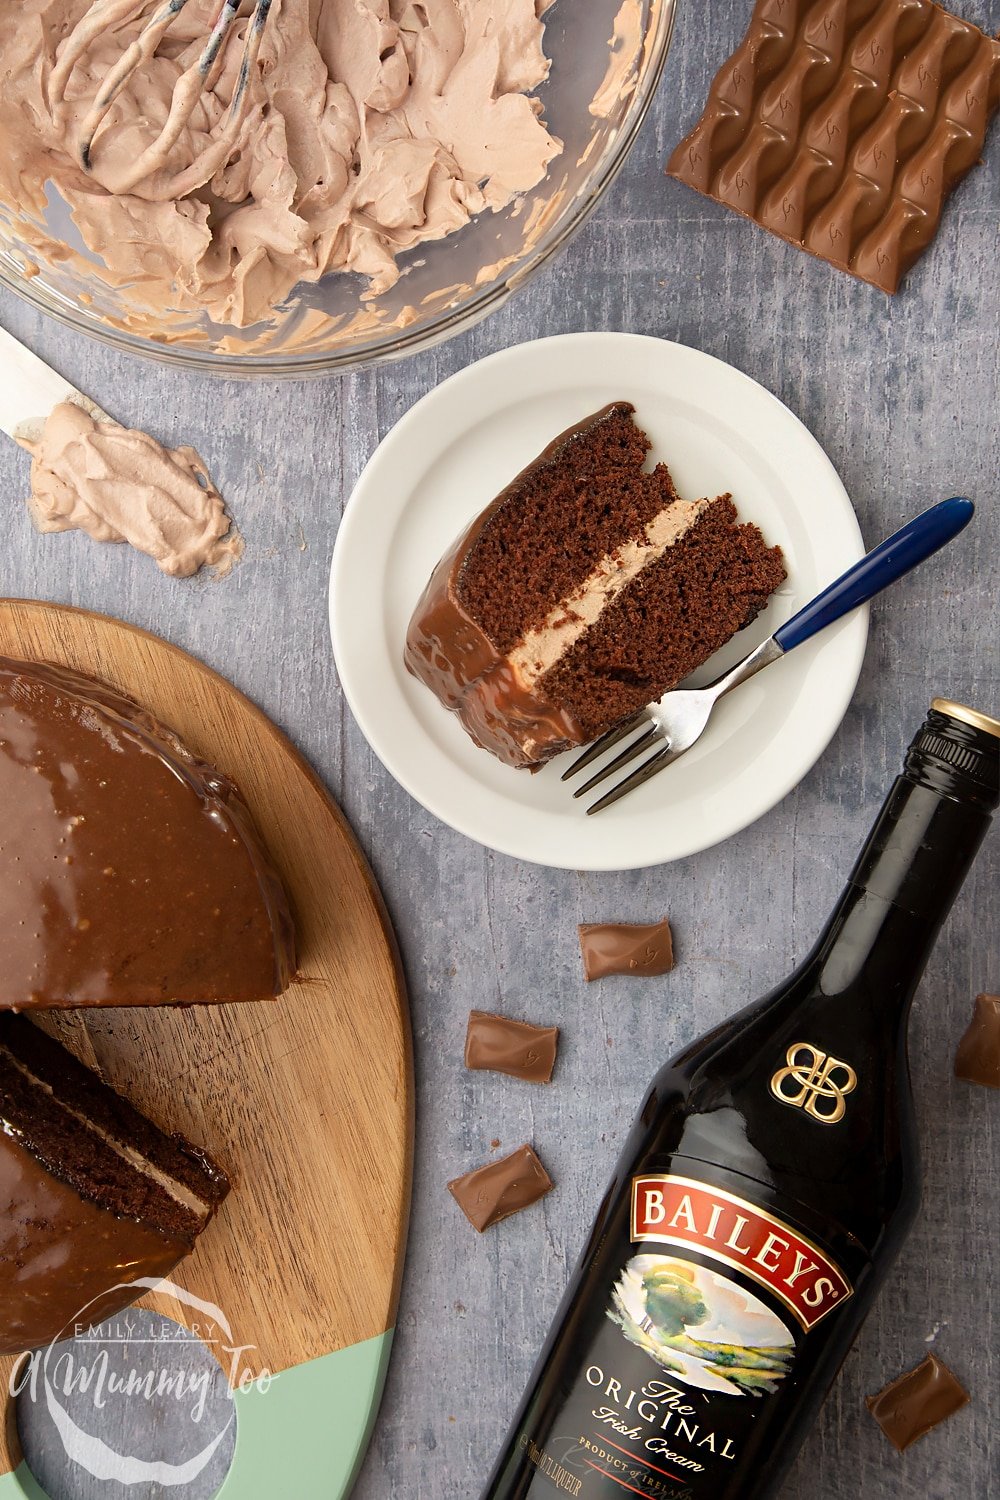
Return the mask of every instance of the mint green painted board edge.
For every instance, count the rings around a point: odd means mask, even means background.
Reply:
[[[288,1495],[291,1477],[299,1494],[315,1495],[326,1500],[347,1500],[368,1446],[386,1376],[394,1330],[385,1334],[280,1373],[265,1393],[255,1389],[235,1394],[238,1422],[235,1461],[218,1495],[218,1500],[277,1500]]]
[[[268,1391],[235,1392],[238,1425],[235,1460],[216,1500],[283,1500],[293,1481],[297,1492],[326,1500],[347,1500],[367,1449],[384,1386],[394,1329],[384,1334],[285,1371],[273,1378]],[[15,1472],[0,1478],[0,1500],[50,1500],[23,1462]]]

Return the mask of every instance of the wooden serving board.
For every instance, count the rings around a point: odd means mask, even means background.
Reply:
[[[303,758],[273,723],[232,685],[180,649],[113,618],[38,602],[0,600],[0,654],[53,661],[93,674],[141,701],[196,752],[234,777],[281,872],[296,912],[302,977],[276,1003],[52,1013],[40,1021],[164,1128],[177,1130],[205,1147],[229,1170],[235,1188],[191,1257],[179,1266],[173,1278],[189,1292],[223,1309],[239,1345],[251,1346],[243,1362],[252,1371],[291,1371],[255,1402],[252,1423],[241,1423],[236,1462],[224,1489],[234,1499],[269,1500],[266,1467],[292,1445],[298,1492],[316,1497],[346,1495],[365,1445],[380,1394],[394,1322],[408,1219],[412,1153],[412,1060],[403,972],[379,890],[343,816]],[[10,1419],[0,1425],[0,1477],[14,1469],[20,1459]],[[253,1428],[253,1464],[240,1464],[243,1425]],[[144,1303],[192,1325],[174,1299]],[[0,1497],[33,1491],[0,1478]],[[0,1391],[6,1392],[11,1361],[0,1361]],[[237,1473],[253,1471],[252,1489],[237,1483]],[[321,1433],[305,1430],[323,1412]]]

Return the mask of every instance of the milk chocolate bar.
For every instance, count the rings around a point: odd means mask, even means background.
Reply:
[[[472,1010],[469,1017],[465,1053],[465,1065],[468,1069],[496,1071],[530,1082],[550,1083],[554,1066],[559,1032],[557,1027],[540,1027],[495,1014]]]
[[[927,0],[758,0],[745,39],[715,77],[702,118],[670,157],[667,172],[708,196],[740,212],[778,236],[891,294],[905,274],[933,240],[947,196],[981,156],[989,123],[1000,102],[1000,42]]]
[[[486,1164],[448,1183],[448,1188],[470,1222],[480,1232],[531,1205],[551,1190],[554,1185],[542,1164],[530,1145],[526,1144],[506,1157]]]
[[[672,935],[668,920],[654,924],[581,924],[578,929],[586,977],[589,982],[613,974],[656,976],[668,973],[674,965]]]
[[[958,1078],[992,1088],[1000,1088],[1000,995],[981,994],[976,998],[973,1017],[959,1044],[956,1054],[954,1069]]]
[[[951,1370],[931,1353],[916,1368],[900,1376],[876,1395],[865,1398],[868,1409],[894,1446],[901,1451],[967,1404],[971,1398]]]

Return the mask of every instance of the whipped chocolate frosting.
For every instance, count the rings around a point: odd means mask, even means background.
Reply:
[[[98,542],[126,542],[153,558],[163,573],[185,578],[207,565],[223,576],[242,554],[242,540],[226,514],[224,503],[199,455],[190,447],[167,449],[145,432],[94,419],[86,410],[70,401],[55,405],[37,441],[20,440],[32,455],[30,509],[37,528],[44,533],[80,529]]]
[[[189,752],[177,737],[128,698],[104,684],[59,666],[0,659],[0,908],[0,1008],[209,1002],[262,999],[281,993],[295,972],[294,932],[285,893],[233,782]]]
[[[71,32],[88,10],[89,0],[25,0],[0,12],[4,86],[0,100],[0,198],[19,218],[28,212],[41,224],[49,181],[67,203],[84,242],[138,306],[207,312],[216,322],[244,327],[268,318],[298,282],[315,282],[331,271],[358,271],[376,296],[397,281],[399,252],[451,234],[486,209],[499,209],[540,181],[561,147],[541,122],[541,105],[526,94],[546,78],[550,66],[542,50],[544,0],[275,0],[238,119],[226,124],[240,66],[245,19],[235,27],[209,89],[182,83],[177,140],[156,145],[176,88],[199,56],[218,12],[218,0],[188,0],[156,51],[125,85],[95,136],[87,170],[80,149],[98,90],[148,18],[145,4],[119,6],[120,22],[97,30],[85,47],[69,51]]]

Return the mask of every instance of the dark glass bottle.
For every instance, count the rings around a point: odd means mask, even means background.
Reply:
[[[687,1048],[660,1071],[644,1101],[483,1500],[545,1500],[554,1494],[590,1500],[627,1500],[631,1494],[665,1500],[764,1500],[775,1492],[870,1307],[919,1205],[918,1159],[906,1053],[908,1008],[938,931],[973,861],[1000,798],[1000,724],[962,706],[936,699],[821,938],[799,969],[773,992]]]

